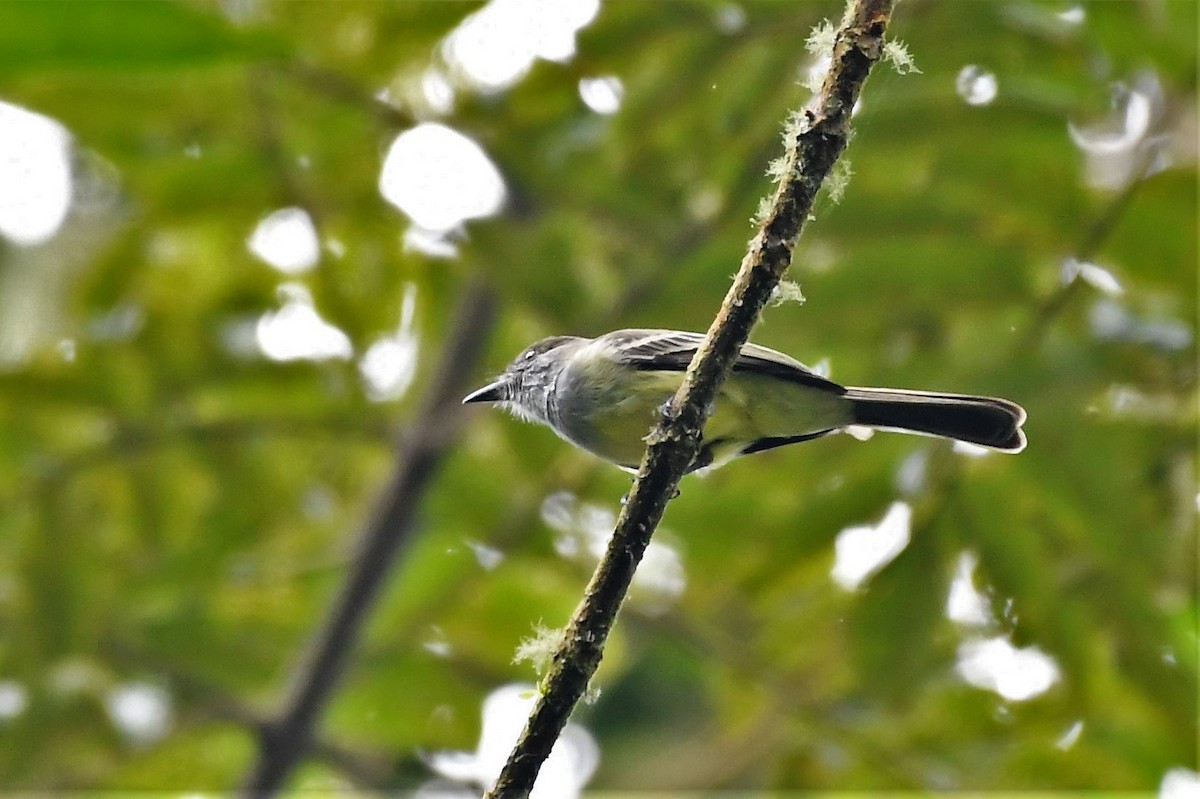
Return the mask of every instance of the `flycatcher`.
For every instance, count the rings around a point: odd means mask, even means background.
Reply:
[[[896,389],[845,387],[821,376],[789,356],[755,344],[745,344],[718,396],[703,431],[702,449],[688,471],[722,464],[733,458],[823,436],[852,425],[948,438],[1005,452],[1018,453],[1027,445],[1021,426],[1027,416],[1023,408],[1010,400],[989,397]],[[497,402],[520,418],[549,426],[562,438],[622,468],[635,471],[645,451],[645,438],[658,419],[663,405],[673,396],[704,337],[700,334],[668,330],[632,329],[615,331],[593,339],[570,336],[548,337],[526,348],[495,381],[469,394],[462,402]]]

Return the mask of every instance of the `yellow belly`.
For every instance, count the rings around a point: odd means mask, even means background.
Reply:
[[[683,372],[638,371],[612,366],[599,373],[594,362],[585,377],[567,374],[562,379],[572,382],[559,388],[559,433],[572,442],[611,462],[631,469],[637,466],[645,450],[645,438],[660,417],[662,407],[672,397],[682,381]],[[703,441],[712,447],[715,461],[734,456],[752,442],[761,438],[806,435],[851,423],[850,401],[834,392],[749,372],[735,372],[724,384],[704,429]]]

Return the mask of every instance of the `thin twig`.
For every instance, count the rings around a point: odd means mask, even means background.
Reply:
[[[114,636],[104,638],[104,646],[112,660],[142,670],[147,670],[165,679],[179,703],[187,708],[189,717],[195,711],[205,719],[214,719],[238,725],[255,734],[262,735],[269,721],[222,685],[190,672],[147,650],[139,649]],[[311,745],[311,756],[335,768],[357,785],[365,787],[379,786],[395,779],[397,758],[391,753],[358,751],[314,736]]]
[[[710,407],[767,300],[789,266],[796,241],[811,212],[816,195],[848,141],[850,113],[873,63],[883,55],[883,38],[894,0],[856,0],[848,11],[836,38],[831,67],[819,94],[799,118],[789,125],[785,170],[768,211],[715,320],[657,428],[650,434],[648,449],[606,551],[566,629],[542,685],[543,690],[520,737],[487,799],[517,799],[528,796],[540,769],[598,665],[608,635],[640,559],[680,479],[699,451],[701,429]]]
[[[330,69],[299,61],[279,63],[280,71],[285,75],[338,102],[364,110],[377,118],[380,123],[392,128],[406,129],[416,124],[418,120],[405,110],[379,99],[346,75]]]
[[[412,537],[418,503],[461,425],[460,399],[467,378],[474,370],[494,319],[495,301],[491,289],[479,283],[467,288],[455,316],[454,326],[443,352],[440,369],[399,448],[396,469],[379,505],[359,541],[354,568],[347,577],[327,619],[312,642],[310,653],[296,672],[291,695],[278,719],[262,729],[259,757],[246,782],[244,792],[250,796],[268,796],[277,791],[312,744],[314,725],[341,677],[367,614],[396,558]]]
[[[1130,206],[1135,195],[1147,182],[1152,165],[1161,152],[1161,147],[1153,142],[1154,134],[1149,134],[1144,142],[1129,181],[1104,207],[1099,215],[1086,229],[1078,247],[1072,257],[1077,262],[1091,261],[1117,226]],[[1016,357],[1025,358],[1039,346],[1052,324],[1082,290],[1084,281],[1076,274],[1056,288],[1038,303],[1030,327],[1014,352]],[[1174,120],[1170,118],[1160,123],[1161,130],[1169,130]]]

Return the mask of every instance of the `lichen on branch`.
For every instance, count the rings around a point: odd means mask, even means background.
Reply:
[[[599,664],[607,637],[636,569],[669,500],[676,494],[679,481],[699,453],[702,428],[710,407],[760,315],[790,265],[795,243],[810,216],[818,193],[850,139],[850,115],[871,67],[882,57],[894,0],[852,0],[833,40],[829,67],[819,91],[803,110],[790,116],[785,129],[785,154],[770,169],[779,181],[756,221],[759,225],[727,296],[676,393],[648,438],[648,449],[605,552],[562,637],[542,683],[542,694],[488,799],[516,799],[529,795],[539,770]]]

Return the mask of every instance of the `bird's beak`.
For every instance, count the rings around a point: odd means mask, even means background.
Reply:
[[[505,397],[505,391],[507,384],[506,379],[502,378],[472,392],[462,399],[463,404],[479,402],[495,402],[502,401]]]

